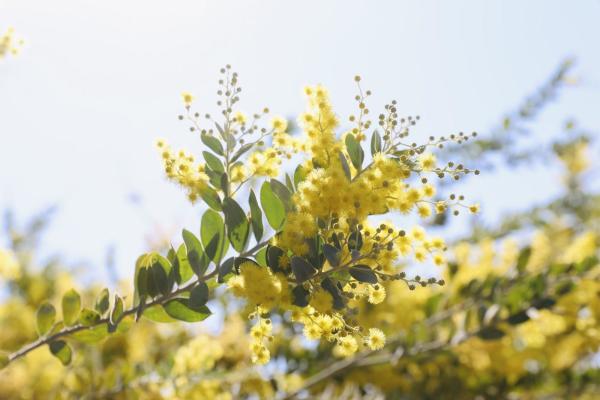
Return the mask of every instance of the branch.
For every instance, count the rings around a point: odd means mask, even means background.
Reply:
[[[97,326],[110,323],[109,316],[100,319],[91,325],[83,325],[79,324],[65,328],[51,335],[41,337],[37,340],[24,346],[18,350],[8,355],[8,364],[15,360],[24,356],[30,352],[42,346],[50,343],[58,339],[86,329],[91,329]],[[159,297],[152,301],[141,305],[142,310],[155,305],[162,305],[180,294],[191,290],[201,282],[206,281],[214,277],[218,274],[218,267],[209,274],[200,277],[195,281],[176,290],[164,296]],[[259,243],[250,249],[239,254],[238,257],[245,257],[253,254],[254,252],[268,244],[271,238]],[[136,305],[124,311],[119,320],[114,323],[117,324],[125,317],[136,314],[140,309],[140,305]]]

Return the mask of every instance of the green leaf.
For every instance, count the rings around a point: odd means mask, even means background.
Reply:
[[[289,174],[286,173],[285,176],[286,180],[285,184],[288,190],[292,193],[296,190],[295,189],[292,181],[289,175]]]
[[[222,209],[221,200],[218,193],[215,190],[208,186],[207,186],[200,190],[200,196],[209,207],[217,211],[221,211]]]
[[[223,172],[220,177],[220,187],[224,194],[227,196],[229,195],[229,182],[227,173]]]
[[[334,309],[339,310],[343,309],[346,304],[346,300],[341,294],[340,288],[335,284],[333,280],[329,278],[325,278],[321,283],[321,287],[327,291],[332,295],[333,301],[333,305]]]
[[[50,330],[54,324],[56,315],[56,311],[53,305],[45,301],[39,308],[36,315],[37,321],[37,326],[38,333],[41,337]]]
[[[189,303],[189,307],[196,310],[205,305],[209,298],[209,289],[206,283],[202,281],[200,281],[197,286],[193,288],[190,292],[190,296],[188,301]]]
[[[294,172],[294,184],[297,189],[298,187],[298,186],[301,182],[305,180],[306,176],[306,172],[302,165],[298,165]]]
[[[194,271],[189,263],[186,246],[185,244],[181,244],[178,249],[176,253],[177,262],[178,270],[180,278],[180,283],[184,283],[188,281],[194,275]],[[200,244],[197,238],[196,240],[201,250]]]
[[[51,353],[60,360],[62,364],[66,366],[71,362],[72,356],[72,351],[69,345],[65,341],[61,340],[50,342],[49,346]]]
[[[271,179],[270,182],[271,188],[273,192],[283,203],[286,212],[290,212],[293,209],[292,194],[287,186],[275,179]]]
[[[232,272],[234,265],[234,259],[235,258],[231,257],[227,259],[220,265],[218,275],[218,280],[217,278],[218,283],[222,283],[226,281],[226,279]]]
[[[266,256],[267,252],[267,245],[256,252],[255,259],[258,264],[264,267],[268,267],[267,262]]]
[[[201,139],[204,144],[214,152],[219,155],[223,156],[224,154],[223,147],[220,140],[212,136],[205,133],[201,133]]]
[[[262,212],[258,203],[257,199],[253,190],[250,190],[249,201],[252,231],[258,243],[262,237],[264,231],[262,217]]]
[[[348,134],[345,139],[346,148],[350,157],[352,163],[359,172],[361,169],[364,158],[364,152],[358,140],[352,134]]]
[[[108,311],[110,305],[109,296],[109,290],[106,288],[104,288],[97,297],[95,305],[95,310],[98,311],[101,315]]]
[[[248,143],[243,145],[242,145],[238,150],[232,157],[230,161],[232,163],[234,163],[236,161],[244,154],[253,147],[255,143]]]
[[[232,246],[236,251],[241,252],[245,249],[248,242],[250,227],[248,220],[244,211],[236,201],[230,198],[225,198],[223,202],[223,210],[225,217],[225,223],[227,227],[228,238]]]
[[[273,270],[274,272],[278,272],[282,270],[279,261],[281,256],[285,255],[285,252],[280,248],[276,246],[268,245],[266,252],[266,260],[267,266]]]
[[[140,304],[141,300],[145,299],[148,294],[148,273],[147,269],[148,269],[152,262],[152,253],[148,253],[140,255],[137,259],[135,265],[134,284],[134,305]]]
[[[194,234],[189,231],[184,229],[182,232],[182,236],[186,247],[187,253],[187,261],[194,272],[199,277],[203,276],[205,272],[208,267],[210,261],[205,253],[199,240]]]
[[[331,266],[334,267],[338,266],[340,262],[340,259],[341,253],[339,249],[329,244],[323,244],[323,252],[325,257]]]
[[[379,133],[375,130],[372,135],[371,139],[371,143],[370,147],[371,151],[371,155],[373,156],[377,153],[381,152],[382,150],[382,139]]]
[[[293,299],[292,303],[297,306],[302,307],[306,307],[309,303],[309,292],[301,285],[297,285],[292,291]]]
[[[124,310],[124,303],[122,299],[119,295],[115,294],[114,299],[114,303],[113,308],[111,311],[109,320],[112,325],[116,325],[122,317]]]
[[[170,323],[177,322],[177,320],[168,315],[164,308],[160,305],[157,304],[144,309],[142,316],[145,318],[154,322],[163,323]]]
[[[203,214],[201,222],[201,239],[206,255],[217,264],[220,261],[226,252],[228,247],[228,242],[225,237],[225,226],[219,213],[209,209]]]
[[[377,277],[373,270],[369,266],[360,264],[361,265],[355,265],[349,268],[349,272],[352,277],[358,281],[366,283],[376,284],[378,282]]]
[[[340,150],[339,154],[339,158],[342,165],[342,167],[347,179],[350,180],[351,180],[351,172],[345,156]]]
[[[152,276],[157,289],[159,293],[163,295],[167,295],[171,290],[173,286],[174,280],[174,275],[171,263],[164,257],[157,253],[156,252],[154,262],[152,266]]]
[[[175,319],[187,322],[197,322],[205,319],[212,313],[205,305],[197,308],[192,308],[189,304],[189,300],[185,298],[176,298],[166,303],[163,307],[168,315]]]
[[[480,330],[477,334],[477,336],[484,340],[496,340],[501,338],[505,335],[504,331],[498,328],[493,326],[488,326],[490,327],[485,327]]]
[[[92,344],[97,343],[105,338],[109,335],[108,328],[107,324],[98,324],[100,325],[93,326],[87,329],[76,332],[69,336],[73,339],[83,343]]]
[[[96,324],[101,318],[100,314],[97,312],[93,310],[86,308],[84,308],[81,312],[79,317],[79,321],[81,325],[86,326],[91,326]]]
[[[214,171],[220,174],[224,173],[225,171],[224,167],[219,158],[211,153],[206,151],[203,151],[202,153],[205,160],[208,166]]]
[[[310,263],[303,258],[297,256],[293,256],[291,260],[291,268],[298,283],[301,283],[311,278],[317,271]]]
[[[279,230],[282,226],[285,219],[285,208],[283,202],[274,194],[270,184],[267,182],[263,182],[260,193],[260,197],[262,208],[271,227],[275,230]]]
[[[348,249],[351,250],[360,250],[362,247],[363,243],[362,234],[358,231],[354,231],[349,235],[348,240]]]
[[[73,289],[71,289],[63,295],[62,302],[62,308],[63,320],[66,326],[70,326],[74,325],[77,321],[81,308],[81,298],[78,292]]]

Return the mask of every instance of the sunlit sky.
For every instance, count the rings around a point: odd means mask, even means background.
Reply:
[[[549,76],[563,58],[577,56],[576,76],[580,84],[569,88],[540,115],[533,127],[539,140],[556,133],[567,117],[575,117],[583,126],[600,129],[600,1],[284,1],[182,1],[0,0],[0,31],[11,25],[26,42],[20,57],[0,60],[0,209],[13,208],[22,219],[54,203],[60,207],[44,240],[45,252],[63,254],[69,262],[87,261],[99,279],[105,279],[104,260],[108,245],[116,244],[118,269],[123,276],[130,274],[137,255],[147,249],[147,238],[176,233],[183,227],[197,231],[201,209],[190,206],[180,190],[165,180],[153,143],[155,137],[164,137],[174,144],[200,150],[200,143],[175,116],[183,110],[179,94],[186,89],[196,95],[198,110],[213,113],[218,69],[228,62],[239,72],[244,90],[240,109],[250,112],[269,106],[274,113],[291,116],[305,109],[301,89],[307,83],[321,83],[329,88],[338,113],[344,118],[353,110],[354,74],[362,74],[365,86],[374,92],[373,110],[395,97],[401,114],[422,116],[416,139],[462,131],[486,132]],[[483,204],[483,218],[494,221],[504,212],[523,209],[558,193],[558,171],[540,166],[484,176],[461,189],[469,199]],[[141,198],[141,206],[131,203],[132,193]]]

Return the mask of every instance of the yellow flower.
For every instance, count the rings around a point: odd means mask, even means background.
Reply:
[[[271,125],[275,132],[280,133],[286,132],[287,131],[288,123],[286,119],[281,117],[274,117],[271,121]]]
[[[379,329],[375,328],[369,328],[369,335],[367,339],[367,343],[368,347],[372,350],[378,350],[384,347],[386,340],[385,334]]]
[[[247,118],[245,114],[239,111],[237,111],[234,116],[233,118],[235,122],[241,125],[245,124],[247,120]]]
[[[184,104],[187,106],[191,105],[191,104],[194,100],[194,96],[189,92],[182,92],[182,94],[181,94]]]

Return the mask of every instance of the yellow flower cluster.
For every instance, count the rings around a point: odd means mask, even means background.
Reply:
[[[205,167],[204,163],[196,163],[193,155],[187,153],[183,150],[175,152],[168,146],[164,140],[157,140],[156,146],[160,152],[163,162],[165,172],[168,178],[179,184],[185,190],[190,201],[194,202],[199,199],[203,190],[207,187],[209,179],[205,172]]]
[[[228,286],[236,296],[246,298],[250,303],[259,307],[262,312],[267,312],[278,305],[289,304],[290,300],[290,296],[287,278],[282,274],[273,274],[269,268],[263,267],[251,262],[245,262],[240,265],[240,274],[235,276],[228,280]]]
[[[8,28],[4,33],[0,35],[0,59],[4,58],[7,54],[17,55],[21,46],[23,45],[23,40],[16,40],[14,34],[14,28]]]
[[[17,259],[15,255],[12,251],[3,249],[0,248],[0,277],[6,280],[13,280],[18,279],[21,275],[21,268]]]

